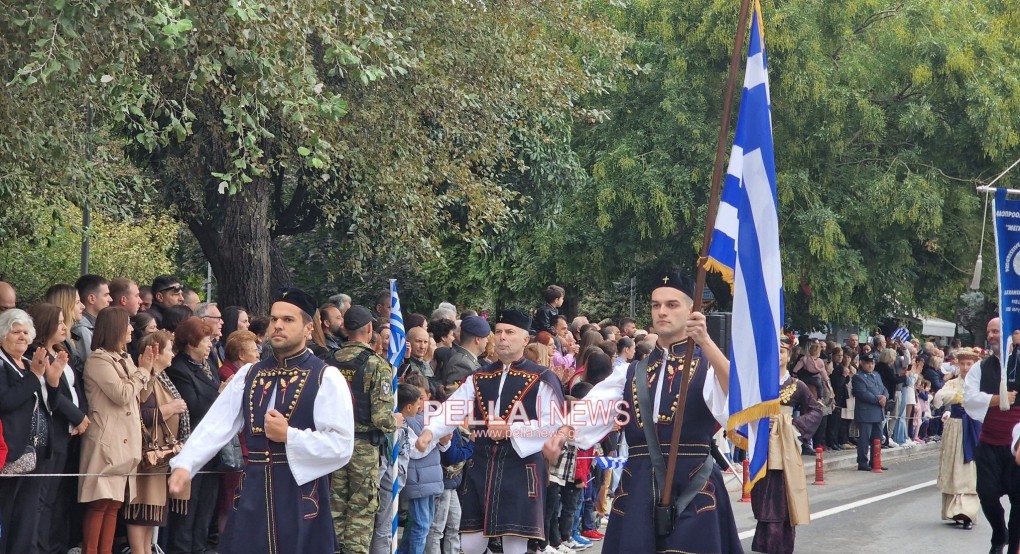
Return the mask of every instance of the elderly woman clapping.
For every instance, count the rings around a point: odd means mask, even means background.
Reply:
[[[58,397],[57,387],[68,357],[61,353],[51,364],[44,352],[37,352],[31,361],[24,357],[36,334],[32,319],[21,309],[8,309],[0,315],[0,419],[8,451],[2,472],[8,474],[50,473],[48,468],[51,419],[50,400]],[[36,477],[0,477],[0,529],[4,530],[0,538],[0,552],[31,552],[36,531],[42,480]]]

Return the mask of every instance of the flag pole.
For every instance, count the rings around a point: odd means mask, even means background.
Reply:
[[[742,0],[738,17],[738,24],[731,56],[728,79],[723,99],[722,119],[718,138],[701,253],[697,263],[697,274],[692,311],[701,311],[705,285],[706,271],[706,263],[720,198],[722,175],[731,116],[734,91],[743,48],[747,25],[750,0]],[[688,350],[684,360],[680,393],[675,414],[663,494],[659,506],[668,507],[672,501],[672,488],[678,454],[681,431],[683,426],[687,395],[691,378],[692,348],[688,342]]]

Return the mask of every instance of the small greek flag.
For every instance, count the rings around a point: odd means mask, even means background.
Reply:
[[[605,470],[614,469],[621,469],[626,465],[627,458],[619,457],[607,457],[604,456],[595,458],[595,465],[600,468]]]
[[[769,416],[778,413],[779,339],[784,317],[784,303],[778,221],[775,166],[765,44],[763,36],[760,6],[756,0],[752,22],[743,92],[732,151],[708,256],[708,268],[719,271],[733,287],[733,338],[729,354],[730,366],[728,435],[737,446],[747,451],[750,461],[749,487],[765,475],[768,460]]]
[[[388,361],[394,369],[392,388],[396,403],[398,383],[397,373],[395,369],[399,367],[406,353],[406,336],[398,294],[396,280],[389,279],[391,298],[390,327],[391,334],[388,349]],[[400,488],[399,471],[397,461],[399,453],[399,445],[395,443],[391,455],[391,464],[390,469],[393,485],[391,511],[393,516],[392,521],[392,535],[391,552],[396,552],[398,545],[397,535],[398,527],[398,497]]]
[[[901,342],[909,342],[912,338],[911,334],[905,326],[901,326],[894,331],[891,336],[891,340],[898,340]]]

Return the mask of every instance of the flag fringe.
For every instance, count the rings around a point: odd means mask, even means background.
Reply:
[[[725,282],[729,283],[731,295],[734,291],[734,270],[723,264],[717,260],[711,257],[703,258],[706,271],[713,271],[720,274]]]
[[[727,422],[727,438],[737,447],[747,451],[749,447],[746,437],[735,430],[738,428],[764,418],[779,414],[781,412],[779,399],[772,399],[754,405],[730,416]]]

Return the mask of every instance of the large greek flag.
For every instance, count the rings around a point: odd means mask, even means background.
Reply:
[[[739,447],[747,451],[750,463],[749,488],[764,475],[767,468],[769,421],[767,417],[778,413],[779,340],[784,315],[775,170],[766,59],[759,5],[756,1],[749,44],[747,66],[734,143],[709,252],[708,267],[721,272],[733,287],[732,341],[729,354],[730,366],[728,437]]]
[[[392,385],[392,390],[396,401],[398,382],[396,369],[400,367],[406,352],[406,334],[402,317],[402,313],[395,279],[390,279],[391,310],[390,315],[390,338],[388,346],[388,360],[394,369],[394,373]],[[398,497],[400,488],[399,473],[397,465],[397,459],[399,452],[399,445],[394,443],[391,455],[391,465],[390,469],[393,485],[393,489],[391,509],[392,516],[392,535],[391,552],[396,552],[398,543],[397,539],[398,521]]]

